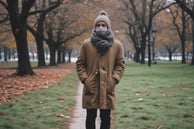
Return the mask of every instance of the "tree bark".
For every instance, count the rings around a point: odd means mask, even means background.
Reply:
[[[5,45],[4,48],[4,61],[7,62],[8,61],[7,56],[8,49]]]
[[[34,30],[31,26],[27,25],[27,29],[34,35],[36,42],[37,47],[38,61],[38,67],[45,66],[46,66],[45,59],[44,50],[43,43],[43,39],[42,32],[43,34],[43,29],[42,29],[40,24],[38,24],[37,31]],[[43,25],[42,26],[43,28]]]
[[[137,63],[141,62],[140,61],[140,54],[141,50],[140,49],[142,48],[136,48],[135,56],[134,57],[134,61]]]
[[[192,44],[193,49],[192,53],[193,57],[192,55],[191,65],[194,65],[194,17],[192,20],[192,38],[193,46]],[[194,6],[193,9],[194,11]]]
[[[52,49],[50,49],[50,64],[48,65],[52,66],[56,66],[56,50]]]
[[[8,11],[9,13],[12,30],[13,33],[16,41],[16,45],[18,54],[18,66],[16,74],[17,75],[21,76],[26,75],[33,75],[34,73],[31,66],[29,59],[29,54],[27,42],[27,35],[26,26],[26,22],[28,15],[28,13],[31,7],[35,1],[36,0],[29,0],[22,3],[22,10],[21,14],[19,14],[18,10],[18,0],[7,0],[8,6]]]
[[[172,52],[169,51],[169,61],[172,61]]]
[[[62,48],[60,46],[57,50],[57,56],[58,54],[57,59],[57,63],[60,63],[58,64],[62,63]]]
[[[66,54],[66,49],[64,48],[62,48],[62,63],[65,63],[66,62],[65,58]]]
[[[192,18],[192,41],[193,45],[192,43],[193,49],[192,53],[193,57],[192,55],[191,65],[194,65],[194,15]],[[193,3],[192,12],[194,12],[194,1]]]
[[[181,63],[184,64],[186,64],[185,51],[185,40],[183,40],[181,41],[182,51],[182,59]]]
[[[44,51],[43,42],[43,26],[46,14],[45,13],[41,13],[40,16],[39,20],[38,21],[37,32],[35,36],[36,40],[37,49],[38,55],[38,64],[39,68],[41,66],[46,66],[45,59]]]
[[[68,52],[68,63],[71,63],[71,54],[73,49],[70,49]]]
[[[142,36],[141,47],[141,62],[139,63],[144,64],[145,64],[145,56],[146,42],[146,37],[144,36]]]
[[[38,67],[42,66],[46,66],[45,60],[44,49],[43,44],[43,40],[42,36],[41,36],[38,34],[37,33],[36,40],[37,49],[38,57]]]

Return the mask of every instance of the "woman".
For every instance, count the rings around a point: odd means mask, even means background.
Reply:
[[[115,87],[119,82],[123,74],[125,66],[123,47],[119,40],[114,39],[113,33],[111,29],[111,24],[107,12],[101,11],[99,16],[95,19],[94,24],[94,28],[90,38],[84,41],[83,45],[81,47],[80,51],[76,65],[77,72],[81,82],[84,84],[82,102],[82,107],[86,109],[86,129],[95,129],[95,122],[97,114],[97,109],[101,110],[100,111],[100,115],[101,121],[100,129],[110,129],[110,124],[111,118],[110,116],[111,110],[115,108]]]

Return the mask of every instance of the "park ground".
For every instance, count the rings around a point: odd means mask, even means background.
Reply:
[[[117,108],[112,113],[112,129],[194,129],[194,99],[193,95],[194,91],[194,82],[193,78],[194,74],[194,67],[188,64],[180,64],[180,62],[167,62],[165,61],[151,66],[151,69],[146,65],[139,64],[127,61],[124,75],[121,81],[117,87]],[[14,69],[8,69],[6,68],[0,69],[0,92],[1,96],[0,113],[0,128],[3,129],[48,129],[68,129],[74,115],[74,109],[76,109],[76,98],[81,98],[80,91],[78,94],[78,87],[80,84],[75,71],[75,64],[66,64],[64,65],[60,65],[56,67],[40,68],[34,68],[36,76],[16,77],[13,76]],[[81,116],[81,121],[85,117]],[[5,65],[9,66],[10,64]]]
[[[16,76],[13,74],[17,71],[12,67],[15,67],[15,62],[13,63],[1,62],[0,65],[0,103],[8,102],[8,101],[16,96],[32,91],[37,89],[44,88],[49,88],[47,87],[55,83],[70,73],[75,69],[75,64],[72,63],[68,64],[55,66],[51,67],[39,68],[34,68],[34,70],[33,71],[37,74],[33,76],[24,76],[22,77]],[[10,66],[11,68],[11,69],[9,68]]]

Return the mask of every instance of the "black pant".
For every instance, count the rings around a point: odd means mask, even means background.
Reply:
[[[110,116],[111,110],[107,109],[106,110],[104,109],[100,109],[100,114],[101,122],[100,129],[110,129],[110,124],[111,118]],[[87,109],[86,122],[86,129],[96,129],[95,124],[97,113],[97,109]]]

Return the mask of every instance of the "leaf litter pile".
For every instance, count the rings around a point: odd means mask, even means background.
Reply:
[[[12,69],[0,69],[0,103],[4,103],[8,102],[15,97],[23,94],[34,90],[43,88],[47,88],[51,85],[55,84],[58,81],[63,78],[67,75],[72,72],[73,68],[67,67],[69,68],[60,67],[57,67],[53,68],[35,69],[33,70],[36,74],[32,76],[28,75],[29,76],[21,76],[23,77],[18,76],[14,76],[13,73],[16,71]]]

